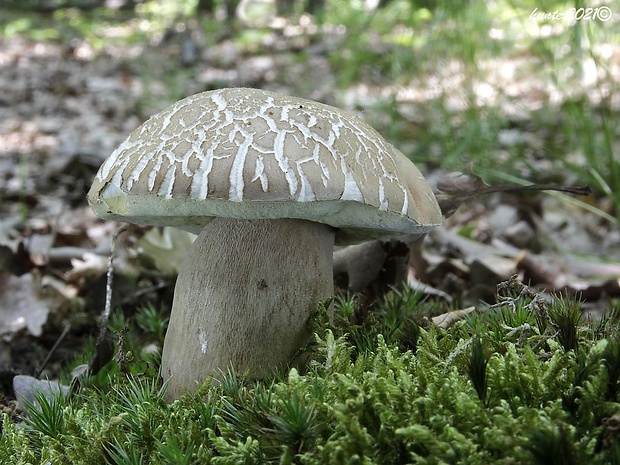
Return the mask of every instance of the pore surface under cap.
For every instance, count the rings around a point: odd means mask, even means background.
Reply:
[[[92,208],[101,217],[146,224],[174,226],[196,232],[215,216],[245,219],[268,218],[299,218],[328,224],[338,229],[336,239],[340,243],[389,235],[422,233],[441,223],[441,215],[430,187],[416,167],[363,120],[338,109],[314,102],[256,89],[238,88],[200,93],[177,102],[151,118],[133,132],[111,155],[101,167],[88,195]]]

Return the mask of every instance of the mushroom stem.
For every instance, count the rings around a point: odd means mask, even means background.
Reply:
[[[204,228],[192,246],[177,279],[171,316],[162,354],[162,376],[168,380],[167,396],[171,400],[180,397],[186,388],[192,393],[207,376],[216,376],[230,367],[238,371],[248,371],[253,376],[258,376],[270,369],[284,366],[291,362],[296,353],[309,339],[308,319],[315,312],[320,301],[333,295],[332,257],[335,231],[328,226],[310,221],[290,219],[264,220],[241,220],[216,218]]]

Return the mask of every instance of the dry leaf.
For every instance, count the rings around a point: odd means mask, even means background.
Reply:
[[[86,252],[82,254],[82,259],[71,259],[72,269],[65,274],[65,279],[69,282],[75,282],[82,278],[86,278],[94,281],[97,279],[107,271],[108,261],[108,257],[103,256],[92,253]]]
[[[189,251],[190,248],[196,236],[188,232],[179,229],[168,227],[162,228],[153,228],[146,233],[138,242],[139,256],[142,262],[151,266],[167,276],[176,276]]]
[[[445,313],[438,316],[432,318],[431,320],[433,324],[444,329],[447,328],[456,322],[464,318],[475,310],[475,306],[471,306],[464,309],[457,310]]]
[[[437,188],[442,192],[449,195],[462,197],[463,196],[468,197],[476,194],[481,190],[489,187],[480,177],[472,173],[466,174],[459,172],[451,172],[441,177],[437,183]]]
[[[429,285],[417,279],[415,275],[415,270],[411,267],[409,267],[408,273],[406,281],[407,285],[414,291],[418,291],[426,295],[438,297],[442,298],[448,302],[452,302],[453,298],[447,293],[443,291]]]
[[[43,326],[47,320],[50,310],[49,305],[45,298],[40,296],[41,286],[41,277],[37,270],[18,277],[6,271],[0,271],[0,336],[7,340],[11,340],[15,333],[25,329],[32,335],[37,337],[41,335]]]
[[[481,178],[472,173],[468,175],[460,172],[452,172],[441,177],[437,183],[437,189],[442,192],[437,194],[436,197],[443,215],[445,219],[450,216],[467,200],[478,195],[482,191],[488,187]]]

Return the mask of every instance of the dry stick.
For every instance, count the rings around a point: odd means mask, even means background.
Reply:
[[[473,192],[469,191],[461,193],[454,193],[436,194],[436,198],[439,204],[444,218],[451,216],[461,204],[477,197],[497,192],[511,192],[534,191],[555,191],[564,192],[576,195],[588,195],[592,192],[588,186],[582,187],[567,186],[552,184],[545,184],[537,185],[533,184],[524,186],[520,185],[507,185],[491,186],[479,189]]]
[[[592,192],[589,186],[581,187],[569,186],[565,186],[554,184],[542,184],[538,185],[530,185],[520,186],[508,185],[492,186],[478,190],[476,193],[471,195],[473,197],[490,193],[499,192],[536,191],[544,191],[542,190],[556,191],[569,193],[577,195],[588,195]]]
[[[102,316],[100,333],[97,340],[93,357],[89,365],[89,370],[90,374],[96,374],[107,361],[105,352],[108,348],[107,333],[109,319],[111,311],[112,297],[113,271],[113,262],[115,249],[115,245],[119,235],[127,229],[125,225],[116,230],[111,240],[110,251],[107,274],[105,307]]]
[[[440,200],[463,202],[480,196],[498,192],[511,192],[534,191],[556,191],[568,193],[576,195],[588,195],[592,192],[589,186],[582,187],[570,186],[566,186],[554,184],[532,184],[530,185],[506,185],[490,186],[478,189],[473,192],[469,191],[458,193],[440,193],[435,196]]]

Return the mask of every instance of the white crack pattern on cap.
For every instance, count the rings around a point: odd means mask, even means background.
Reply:
[[[333,173],[319,158],[328,154],[345,177],[339,198],[347,200],[365,201],[359,186],[372,180],[371,173],[378,175],[380,197],[377,206],[383,210],[388,209],[388,201],[384,196],[384,179],[398,183],[397,176],[389,169],[394,165],[389,148],[379,140],[371,140],[367,127],[358,128],[359,121],[352,121],[324,106],[310,101],[304,105],[286,102],[287,98],[281,97],[277,103],[272,95],[260,106],[248,99],[232,95],[230,90],[226,90],[193,96],[181,101],[150,119],[135,136],[128,138],[103,165],[97,179],[103,183],[112,173],[113,181],[129,193],[140,178],[147,177],[146,190],[166,198],[182,195],[198,199],[206,199],[209,188],[209,177],[220,160],[231,158],[228,199],[232,201],[244,201],[246,159],[251,150],[257,162],[250,183],[259,182],[263,192],[268,192],[270,174],[265,171],[263,159],[272,156],[287,182],[290,199],[300,201],[316,200],[313,185],[304,169],[304,164],[313,163],[320,171],[324,187]],[[190,193],[180,193],[174,187],[179,170],[188,178],[193,177]],[[265,144],[264,135],[252,130],[252,125],[261,119],[273,134],[273,140]],[[218,153],[218,144],[211,134],[223,135],[231,143],[237,141],[234,152],[223,148]],[[345,141],[349,137],[363,149],[353,147],[348,141],[349,152],[340,153],[334,145],[336,140]],[[330,125],[327,138],[312,130],[318,123],[316,113],[321,117],[321,123]],[[191,120],[196,111],[187,109],[197,104],[203,111],[198,118]],[[349,166],[350,162],[357,162],[361,174],[355,176]],[[163,168],[166,174],[157,186],[156,179]],[[299,113],[309,116],[307,123],[301,120]],[[312,156],[306,156],[301,148],[311,151]],[[363,158],[364,152],[374,154]]]
[[[196,201],[261,202],[288,202],[311,203],[330,201],[360,203],[384,212],[391,212],[408,217],[413,223],[424,224],[427,215],[413,195],[426,197],[423,201],[427,206],[435,203],[432,192],[415,166],[365,122],[341,110],[315,102],[255,89],[234,88],[201,93],[179,101],[152,117],[136,130],[112,153],[99,170],[89,197],[92,204],[106,200],[103,192],[123,192],[129,199],[153,195],[161,199],[191,199]],[[434,224],[440,223],[439,215],[432,211],[430,218]],[[119,189],[105,189],[112,185]],[[108,209],[110,215],[117,213]]]

